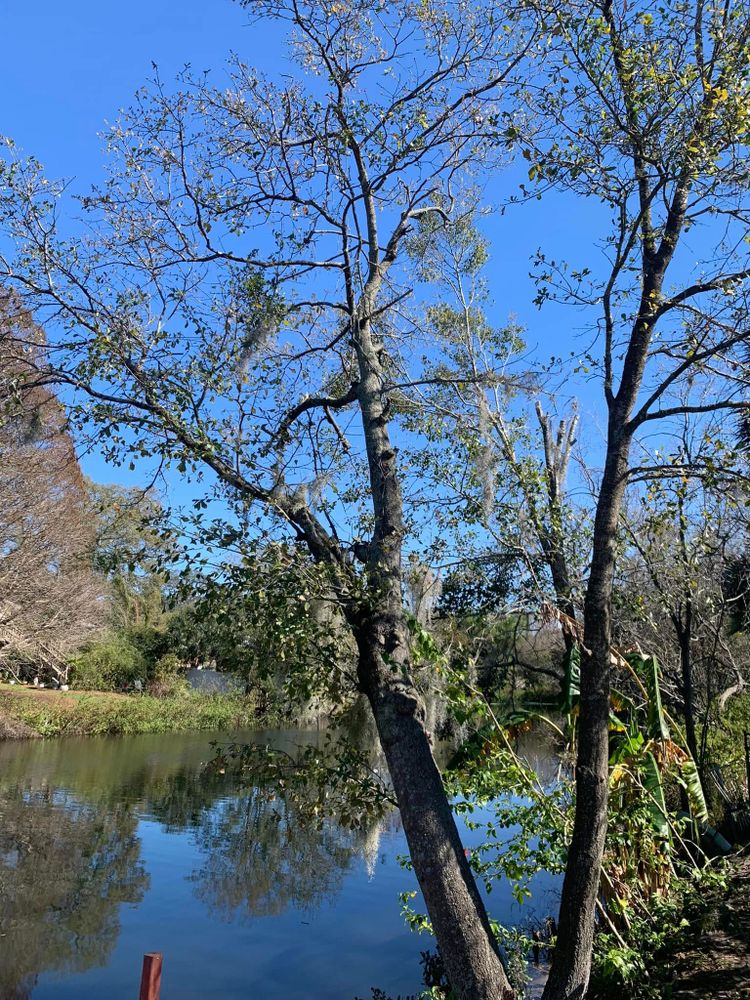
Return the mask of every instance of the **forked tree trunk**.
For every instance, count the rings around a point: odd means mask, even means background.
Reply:
[[[395,674],[384,662],[382,652],[389,646],[388,661],[406,647],[397,641],[395,651],[389,636],[366,627],[357,631],[360,682],[370,702],[398,802],[411,858],[451,985],[459,1000],[510,1000],[513,996],[490,926],[486,911],[464,852],[453,815],[424,725],[424,709],[418,693],[399,667]]]

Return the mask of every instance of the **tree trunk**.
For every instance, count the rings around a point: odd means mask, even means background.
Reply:
[[[693,676],[692,667],[693,609],[692,593],[690,584],[691,568],[686,535],[687,524],[684,506],[685,502],[682,493],[678,493],[679,534],[680,552],[684,577],[683,581],[684,591],[684,615],[681,621],[677,616],[675,623],[680,649],[681,684],[684,709],[686,741],[689,751],[701,774],[702,782],[702,769],[699,759],[696,732]]]
[[[375,310],[375,299],[382,277],[373,203],[369,202],[368,220],[371,260],[370,281],[352,325],[352,339],[358,359],[359,375],[358,398],[367,453],[374,521],[365,568],[367,598],[349,604],[346,613],[357,643],[359,684],[371,705],[399,807],[411,858],[451,985],[459,1000],[510,1000],[513,996],[484,907],[463,849],[450,805],[425,731],[423,706],[410,676],[409,639],[403,612],[401,557],[404,533],[402,501],[396,453],[389,436],[388,405],[383,392],[383,347],[374,335],[370,319]],[[369,185],[363,172],[363,191],[371,199]]]
[[[629,438],[618,431],[616,415],[610,422],[609,445],[595,519],[592,562],[584,606],[584,647],[581,666],[579,737],[577,760],[575,820],[562,891],[557,940],[551,972],[543,994],[543,1000],[583,1000],[588,986],[595,925],[595,907],[598,894],[607,825],[609,737],[610,653],[611,624],[610,611],[616,532],[626,481]]]
[[[413,865],[452,988],[458,1000],[511,1000],[514,995],[506,975],[484,905],[469,866],[424,725],[424,709],[417,691],[401,667],[394,673],[384,661],[382,651],[392,645],[392,631],[402,629],[393,623],[382,623],[374,629],[365,626],[357,631],[360,682],[370,702],[397,799]],[[396,640],[396,654],[407,647],[404,642]],[[389,664],[393,653],[388,651]]]

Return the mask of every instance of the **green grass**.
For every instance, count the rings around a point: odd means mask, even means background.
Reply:
[[[42,737],[73,736],[126,735],[208,730],[223,730],[255,726],[259,725],[254,698],[241,695],[184,693],[175,696],[158,698],[145,695],[116,695],[94,692],[39,692],[0,685],[0,715],[24,723]]]

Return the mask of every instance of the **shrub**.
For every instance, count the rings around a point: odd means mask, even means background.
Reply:
[[[147,693],[158,698],[173,697],[188,693],[189,686],[185,678],[179,675],[184,666],[175,653],[166,653],[159,658],[154,666],[151,678],[147,685]]]
[[[175,679],[179,673],[183,668],[183,664],[175,653],[169,652],[160,657],[155,664],[153,674],[153,679],[157,681],[167,681]]]
[[[126,690],[132,688],[136,680],[145,681],[148,671],[148,663],[142,652],[121,635],[111,634],[103,639],[89,644],[79,653],[71,659],[71,685],[79,689],[110,691]]]

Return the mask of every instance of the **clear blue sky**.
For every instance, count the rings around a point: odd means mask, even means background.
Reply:
[[[132,0],[128,4],[85,0],[38,0],[34,3],[6,0],[2,5],[3,58],[0,62],[0,87],[5,98],[0,130],[43,163],[49,176],[74,178],[74,190],[82,191],[101,177],[103,158],[99,134],[153,72],[152,63],[157,63],[163,80],[170,80],[188,62],[197,70],[210,70],[219,83],[228,54],[235,51],[244,61],[270,74],[284,73],[284,41],[278,30],[250,24],[247,11],[231,0]],[[575,264],[588,263],[594,205],[573,204],[553,196],[488,221],[493,253],[489,273],[496,323],[513,313],[527,328],[528,341],[539,348],[540,358],[584,349],[589,340],[575,338],[575,331],[584,325],[584,318],[571,309],[546,308],[541,314],[530,304],[535,290],[528,278],[530,256],[542,243],[551,256],[566,257]],[[94,478],[123,480],[127,473],[104,469],[100,459],[84,458],[84,466]],[[507,192],[526,172],[501,174],[494,193]],[[571,386],[593,409],[599,394],[595,386]],[[594,441],[599,437],[598,421],[589,422]]]
[[[125,3],[108,0],[37,0],[33,3],[2,0],[3,58],[0,62],[0,84],[4,98],[0,132],[10,136],[28,152],[33,153],[44,163],[51,175],[74,175],[84,182],[95,177],[101,161],[101,146],[97,135],[152,73],[152,63],[157,63],[165,80],[171,78],[187,63],[200,70],[211,69],[220,72],[228,53],[236,50],[249,62],[272,71],[275,56],[283,50],[269,32],[248,26],[248,12],[230,0],[134,0]]]

